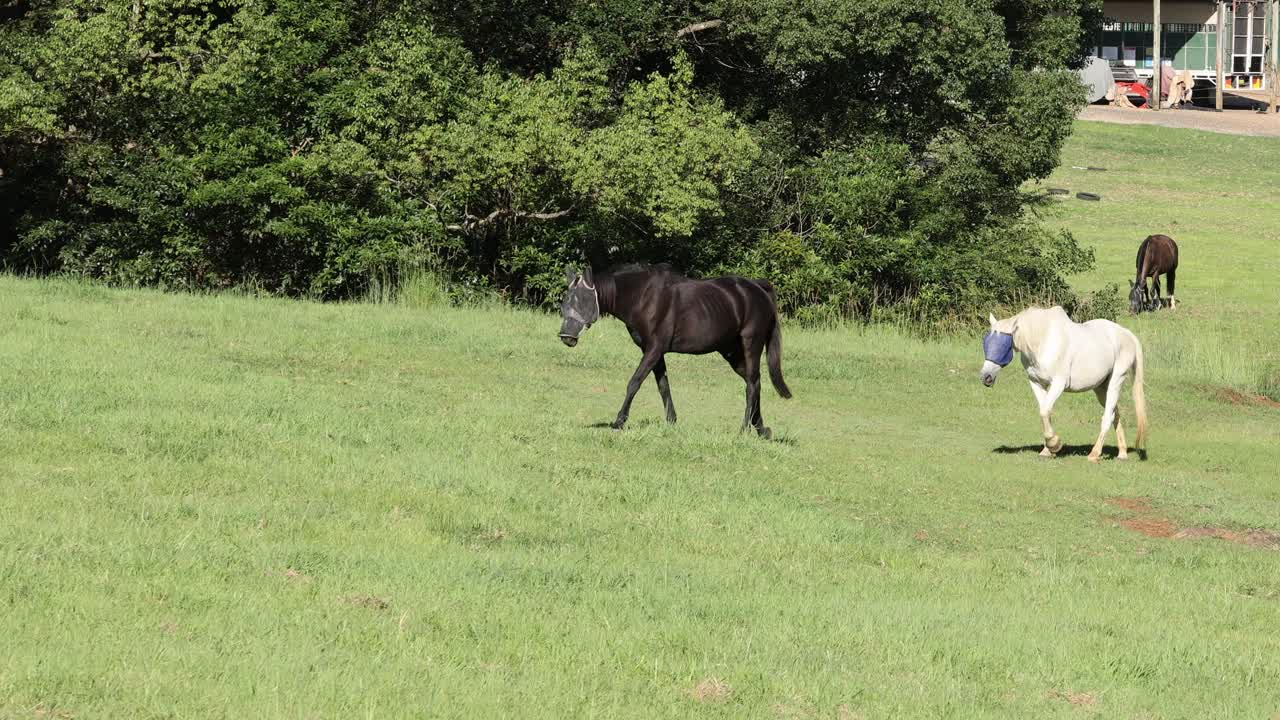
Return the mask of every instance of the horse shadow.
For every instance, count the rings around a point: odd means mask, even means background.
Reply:
[[[643,419],[628,421],[627,426],[628,429],[640,429],[665,424],[665,421],[658,419]],[[586,427],[590,429],[605,429],[616,430],[613,426],[613,421],[605,421],[588,424]]]
[[[629,422],[627,426],[630,429],[641,429],[656,426],[665,426],[669,424],[661,419],[641,419],[643,420]],[[798,442],[795,438],[788,435],[776,434],[767,441],[790,446],[797,446]],[[611,422],[596,422],[585,426],[589,429],[608,429],[612,430],[613,426]],[[754,431],[742,431],[744,434],[749,432],[754,435]]]
[[[993,449],[992,453],[1003,454],[1012,454],[1033,453],[1037,455],[1042,451],[1043,443],[1034,445],[1012,446],[999,446]],[[1092,445],[1083,444],[1081,445],[1064,445],[1056,455],[1060,456],[1087,456],[1092,450]],[[1118,452],[1118,447],[1110,445],[1103,445],[1103,459],[1114,459]],[[1147,461],[1147,449],[1131,449],[1130,453],[1137,455],[1140,461]]]

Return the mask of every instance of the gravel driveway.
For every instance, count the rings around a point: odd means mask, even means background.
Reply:
[[[1140,109],[1116,108],[1103,105],[1089,105],[1077,117],[1082,120],[1129,124],[1152,124],[1170,127],[1201,130],[1227,134],[1280,137],[1280,114],[1267,114],[1245,109],[1229,109],[1220,113],[1207,110],[1164,109],[1159,111]]]

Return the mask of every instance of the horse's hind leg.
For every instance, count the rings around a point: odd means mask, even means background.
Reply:
[[[1163,301],[1161,295],[1161,288],[1159,279],[1159,275],[1155,275],[1152,277],[1153,297],[1153,304],[1156,309],[1163,307]]]
[[[1100,433],[1096,442],[1088,456],[1088,460],[1095,463],[1099,462],[1102,450],[1108,430],[1115,428],[1117,436],[1118,454],[1118,459],[1123,459],[1127,457],[1127,449],[1123,437],[1123,432],[1120,426],[1117,406],[1121,387],[1125,378],[1122,373],[1116,372],[1111,377],[1105,388],[1101,386],[1095,389],[1095,394],[1103,408],[1103,413],[1100,426]]]
[[[722,353],[746,383],[746,400],[742,430],[746,430],[748,426],[754,427],[759,435],[767,439],[771,439],[771,431],[763,423],[760,408],[760,357],[763,346],[755,347],[750,339],[744,338],[742,348],[729,353]]]
[[[736,348],[726,351],[721,351],[722,356],[734,370],[747,384],[747,403],[742,425],[741,430],[745,431],[752,422],[753,416],[753,408],[750,402],[750,383],[746,367],[744,355],[740,348]]]
[[[1114,412],[1114,421],[1111,425],[1115,432],[1118,450],[1117,459],[1122,460],[1127,459],[1127,443],[1117,402]],[[1107,386],[1100,386],[1094,389],[1095,394],[1104,413],[1105,418],[1109,388],[1109,382]],[[1104,425],[1102,432],[1102,441],[1104,445],[1106,430]]]
[[[752,337],[743,338],[744,356],[747,366],[750,391],[751,422],[760,436],[766,439],[771,439],[772,435],[771,430],[764,423],[761,411],[761,360],[765,347],[764,341],[758,341]]]
[[[1168,289],[1169,305],[1170,309],[1176,309],[1175,289],[1176,269],[1171,269],[1166,274],[1168,285]]]
[[[677,420],[676,413],[671,395],[665,362],[665,358],[659,358],[659,359],[653,370],[659,392],[663,402],[666,414],[666,421],[674,424]]]

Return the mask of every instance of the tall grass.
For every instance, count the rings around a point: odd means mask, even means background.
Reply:
[[[450,295],[447,283],[428,263],[421,260],[402,259],[397,262],[385,267],[373,277],[365,296],[365,301],[374,304],[391,304],[417,310],[426,310],[448,306]]]

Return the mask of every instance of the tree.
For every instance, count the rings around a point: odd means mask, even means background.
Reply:
[[[1036,289],[1067,296],[1063,276],[1092,260],[1068,235],[1038,225],[1020,186],[1052,171],[1082,95],[1074,76],[1099,9],[1096,0],[942,0],[914,5],[882,0],[716,0],[698,3],[558,0],[363,3],[350,0],[48,0],[0,7],[0,187],[9,199],[0,215],[0,250],[11,265],[177,287],[222,287],[250,283],[281,293],[337,297],[359,294],[370,279],[412,256],[446,274],[485,282],[537,303],[555,293],[564,262],[670,261],[695,273],[738,271],[770,275],[791,312],[820,307],[865,314],[874,303],[897,303],[923,316]]]

